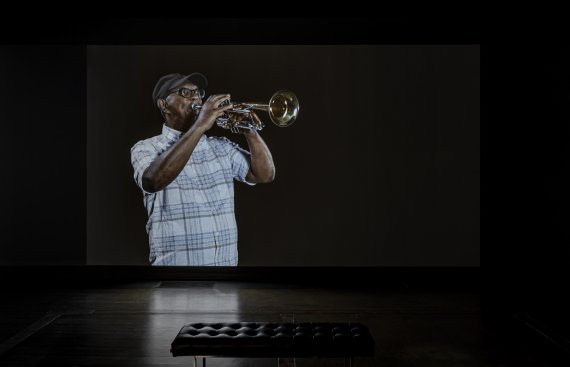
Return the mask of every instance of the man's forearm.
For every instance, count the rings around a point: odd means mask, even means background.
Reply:
[[[142,178],[143,188],[147,191],[152,192],[156,192],[161,190],[171,183],[180,173],[186,164],[196,146],[204,132],[202,129],[191,127],[186,134],[167,150],[157,157],[145,171]]]
[[[265,183],[273,181],[275,174],[275,168],[271,153],[269,149],[257,131],[251,130],[244,134],[248,143],[251,156],[251,168],[250,170],[254,177],[248,177],[253,179],[254,181],[260,183]]]

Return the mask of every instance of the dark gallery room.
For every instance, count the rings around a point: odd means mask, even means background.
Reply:
[[[517,40],[495,34],[491,38],[480,19],[428,21],[405,17],[267,18],[97,18],[37,20],[33,35],[17,34],[4,24],[0,46],[1,142],[3,209],[0,272],[4,285],[0,305],[0,366],[450,366],[543,367],[570,365],[570,303],[565,295],[570,274],[569,196],[570,46],[535,32]],[[555,22],[541,32],[558,31]]]

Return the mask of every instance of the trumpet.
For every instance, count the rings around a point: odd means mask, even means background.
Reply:
[[[272,122],[279,127],[288,127],[295,121],[298,115],[300,108],[297,98],[293,92],[286,90],[280,90],[275,92],[267,104],[243,102],[240,103],[225,101],[224,105],[231,104],[234,106],[225,112],[224,115],[216,119],[216,124],[224,129],[228,129],[235,133],[239,132],[239,128],[262,130],[265,126],[254,111],[267,111]],[[191,109],[198,110],[202,109],[202,105],[193,104]]]

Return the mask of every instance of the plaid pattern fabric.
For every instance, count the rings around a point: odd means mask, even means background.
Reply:
[[[237,239],[237,228],[234,210],[234,179],[251,185],[255,184],[246,181],[250,163],[250,153],[224,137],[201,137],[185,167],[176,179],[162,190],[155,193],[146,192],[142,186],[143,173],[156,157],[165,151],[181,137],[181,133],[163,124],[162,134],[136,143],[131,149],[131,160],[134,170],[134,180],[143,192],[145,205],[149,218],[146,227],[149,238],[150,250],[149,259],[151,265],[226,266],[236,266],[238,262]]]

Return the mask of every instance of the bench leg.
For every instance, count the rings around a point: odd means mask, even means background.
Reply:
[[[282,358],[278,357],[278,367],[296,367],[296,362],[295,358]]]
[[[196,367],[198,366],[197,360],[197,356],[194,356],[194,362],[193,366]],[[206,358],[204,357],[202,358],[203,362],[203,367],[206,367]]]
[[[347,367],[353,367],[353,359],[352,357],[350,358],[345,358],[344,361],[344,366]]]

